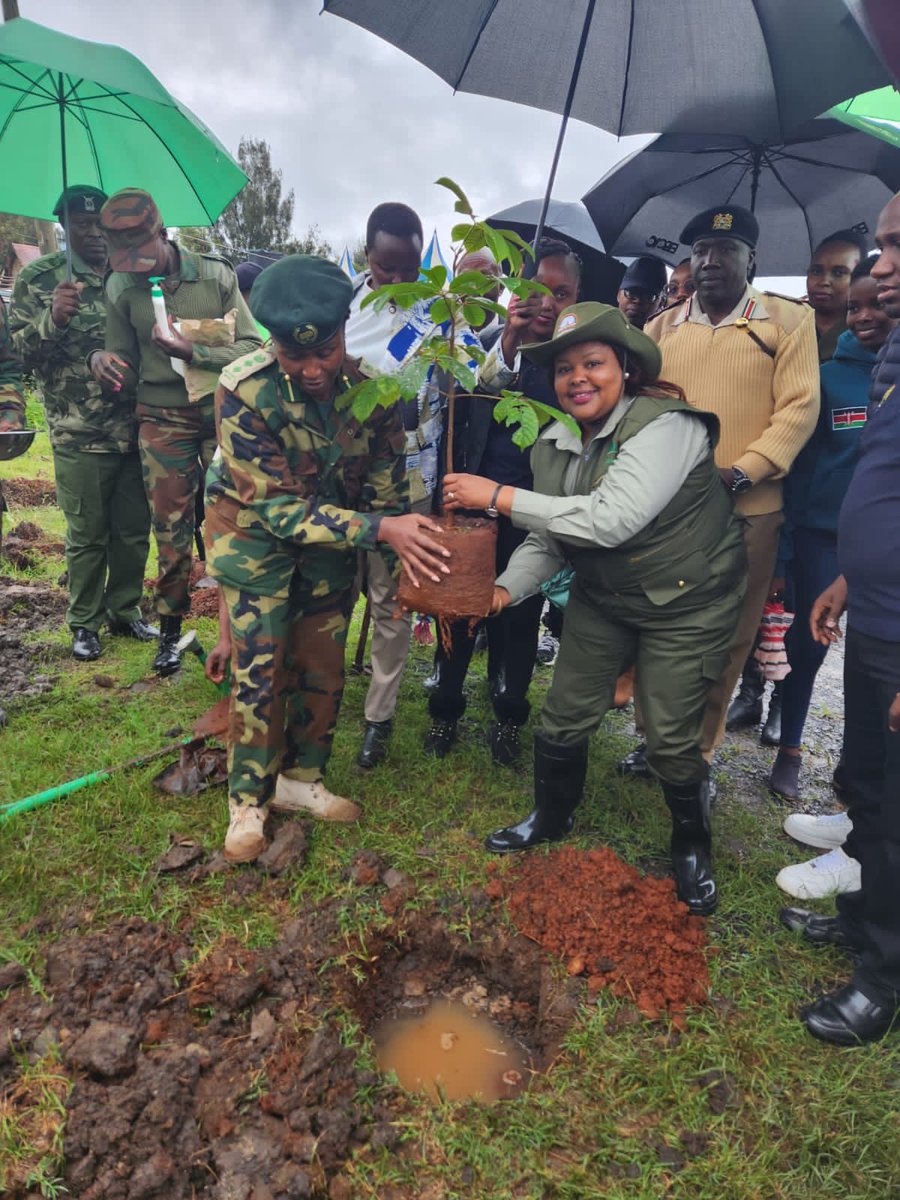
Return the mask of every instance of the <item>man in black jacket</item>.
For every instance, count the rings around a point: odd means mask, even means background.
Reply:
[[[540,243],[535,260],[535,277],[549,292],[510,302],[507,321],[501,330],[484,338],[488,355],[478,374],[477,392],[497,395],[504,389],[520,391],[553,407],[559,407],[546,371],[519,357],[519,346],[524,342],[545,340],[552,335],[558,313],[578,299],[582,263],[565,242],[547,238]],[[500,765],[513,765],[519,754],[519,729],[527,721],[530,709],[527,693],[534,666],[543,598],[539,595],[508,609],[486,624],[488,643],[488,675],[495,718],[489,735],[493,760]],[[478,395],[461,399],[458,405],[456,470],[488,476],[500,483],[531,489],[530,453],[515,446],[510,429],[494,421],[491,401]],[[439,646],[436,659],[437,684],[428,698],[432,723],[424,744],[425,750],[442,759],[456,742],[457,723],[466,708],[463,685],[478,631],[464,621],[453,624],[450,654]],[[496,572],[501,572],[526,534],[501,515],[498,519]]]

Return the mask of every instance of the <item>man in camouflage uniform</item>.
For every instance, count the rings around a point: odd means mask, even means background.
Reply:
[[[66,552],[69,593],[67,620],[73,634],[73,657],[88,662],[100,656],[99,626],[107,619],[111,633],[148,641],[158,633],[142,619],[139,606],[149,545],[149,516],[138,453],[133,390],[103,391],[87,369],[88,356],[104,344],[106,317],[104,278],[107,268],[107,248],[98,220],[106,195],[94,187],[75,185],[62,194],[53,212],[61,219],[67,206],[72,270],[69,278],[65,253],[46,254],[22,270],[15,283],[11,321],[12,340],[41,391],[53,451],[58,503],[66,518]]]
[[[398,409],[379,410],[362,422],[335,403],[349,389],[352,367],[345,355],[344,329],[351,298],[351,282],[336,264],[314,256],[292,255],[266,269],[252,287],[253,316],[272,332],[273,350],[251,353],[224,370],[215,403],[221,451],[207,477],[208,569],[219,582],[230,621],[233,686],[229,733],[229,802],[231,819],[225,842],[225,857],[237,863],[255,859],[266,845],[263,829],[271,797],[275,811],[312,813],[330,820],[351,821],[359,817],[359,806],[328,791],[323,781],[343,690],[345,644],[356,568],[356,551],[390,545],[408,571],[438,577],[444,552],[427,534],[438,529],[426,517],[409,513],[404,434]]]
[[[262,344],[231,265],[216,256],[193,253],[169,240],[158,207],[148,192],[126,188],[109,198],[101,212],[101,224],[109,242],[111,275],[107,282],[107,323],[105,349],[93,354],[91,363],[95,378],[105,387],[137,387],[138,443],[159,557],[156,603],[160,618],[160,642],[153,666],[162,676],[174,673],[180,664],[181,621],[190,608],[189,588],[195,520],[195,498],[216,446],[213,396],[220,371],[233,361]],[[208,318],[222,319],[235,311],[234,337],[229,344],[213,346],[192,343],[175,330],[174,321]],[[151,278],[160,278],[170,327],[167,332],[157,329],[151,294]],[[195,400],[190,402],[184,377],[172,367],[173,358],[190,365],[195,387]]]
[[[0,432],[15,432],[24,428],[25,404],[23,392],[21,363],[12,344],[9,331],[9,318],[5,304],[0,297]],[[2,493],[0,493],[0,505],[2,505]]]

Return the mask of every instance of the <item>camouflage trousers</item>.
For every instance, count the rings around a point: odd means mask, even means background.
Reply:
[[[321,587],[295,572],[288,597],[263,596],[219,582],[231,622],[233,682],[228,735],[229,799],[238,804],[262,805],[271,798],[279,770],[305,781],[321,779],[329,758],[343,692],[345,647],[352,602],[352,560],[346,585],[339,590],[323,592]]]
[[[158,550],[159,574],[156,591],[156,607],[160,616],[183,616],[190,610],[189,586],[195,525],[195,501],[216,448],[216,435],[213,405],[211,400],[190,407],[176,408],[138,404],[137,411],[139,426],[139,447],[145,488],[151,511],[153,528]]]

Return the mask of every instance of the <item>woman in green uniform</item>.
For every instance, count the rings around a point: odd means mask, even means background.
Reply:
[[[522,822],[491,834],[485,845],[494,852],[508,852],[559,839],[571,831],[584,786],[589,739],[612,704],[617,676],[634,662],[637,666],[637,695],[645,713],[649,764],[661,783],[672,817],[672,860],[678,895],[694,913],[709,913],[715,906],[716,890],[711,868],[708,766],[698,749],[706,695],[727,660],[744,589],[746,565],[740,529],[712,458],[719,426],[715,416],[689,408],[680,389],[659,380],[660,350],[612,306],[583,302],[560,313],[552,340],[522,347],[523,354],[550,369],[560,407],[578,422],[581,436],[557,421],[536,442],[532,457],[535,491],[496,486],[491,479],[455,474],[444,477],[444,505],[503,513],[530,533],[495,584],[494,611],[532,595],[565,563],[574,569],[559,657],[534,741],[534,809]]]
[[[437,528],[426,517],[409,513],[404,434],[398,411],[381,409],[362,422],[335,403],[359,376],[345,354],[344,329],[351,298],[351,282],[335,263],[313,256],[291,255],[268,267],[253,284],[250,300],[252,315],[272,333],[271,347],[239,358],[223,372],[216,396],[216,422],[220,450],[207,476],[208,568],[220,585],[230,624],[233,685],[229,731],[229,823],[224,856],[235,863],[253,860],[265,847],[264,824],[269,806],[279,811],[313,813],[328,820],[351,821],[359,817],[359,806],[328,791],[323,779],[343,691],[345,641],[350,614],[358,549],[391,548],[414,579],[422,572],[435,579],[447,571],[441,546],[427,535]]]

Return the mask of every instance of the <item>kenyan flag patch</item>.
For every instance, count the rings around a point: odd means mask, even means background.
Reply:
[[[831,423],[833,431],[863,428],[866,422],[867,416],[867,410],[864,405],[831,410]]]

